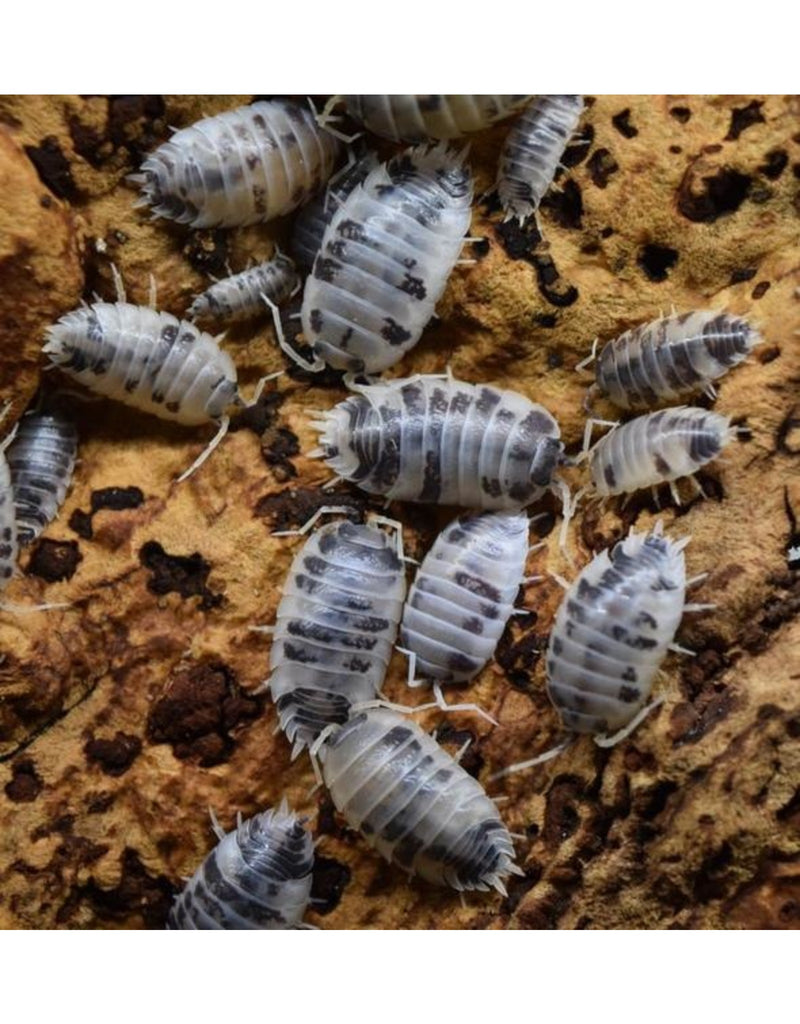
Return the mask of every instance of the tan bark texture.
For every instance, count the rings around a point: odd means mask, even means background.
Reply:
[[[699,477],[708,497],[685,494],[679,509],[663,489],[659,509],[648,491],[601,508],[584,502],[569,529],[575,569],[558,553],[558,503],[549,498],[537,509],[553,513],[534,527],[547,544],[529,557],[528,572],[572,575],[600,549],[662,518],[670,536],[693,536],[686,555],[690,574],[710,573],[691,598],[717,609],[685,617],[677,637],[696,657],[668,656],[655,689],[666,701],[630,738],[606,751],[585,737],[547,764],[494,783],[487,778],[505,765],[546,750],[563,734],[545,690],[544,651],[562,590],[551,578],[523,588],[528,615],[513,618],[489,667],[449,698],[476,701],[499,720],[498,728],[467,713],[419,717],[451,752],[472,739],[462,764],[485,784],[513,833],[524,876],[512,879],[507,897],[436,890],[384,863],[336,813],[303,756],[292,762],[268,697],[255,692],[267,675],[269,637],[248,629],[272,621],[299,538],[273,538],[272,531],[300,526],[322,502],[380,509],[351,485],[321,492],[329,469],[305,455],[316,445],[308,410],[330,407],[346,395],[338,373],[315,378],[295,368],[268,386],[260,406],[238,417],[220,448],[187,483],[172,483],[204,446],[213,429],[178,427],[107,401],[71,402],[80,433],[80,463],[60,516],[28,551],[3,598],[18,603],[69,601],[69,608],[22,616],[0,611],[0,926],[8,928],[162,928],[173,896],[215,843],[208,808],[227,826],[281,800],[310,815],[319,842],[311,923],[322,928],[786,928],[800,925],[800,580],[789,558],[800,537],[800,103],[795,97],[589,96],[580,139],[572,144],[539,216],[542,232],[508,223],[489,198],[474,207],[475,264],[455,268],[434,322],[392,375],[451,370],[460,378],[517,389],[555,414],[570,452],[580,447],[589,375],[574,371],[591,346],[669,310],[724,309],[753,319],[765,338],[752,357],[722,380],[714,407],[746,429]],[[275,241],[286,242],[292,218],[243,230],[194,232],[131,209],[137,193],[124,179],[176,127],[253,99],[252,97],[13,97],[0,100],[0,398],[15,400],[6,427],[22,413],[43,376],[39,353],[45,326],[95,293],[112,300],[111,262],[120,267],[132,301],[146,303],[149,273],[157,279],[160,308],[180,315],[212,275],[270,256]],[[245,396],[262,374],[287,367],[267,319],[230,330],[223,343],[236,363]],[[410,555],[420,558],[455,510],[396,504]],[[507,124],[472,140],[477,196],[490,190]],[[385,690],[394,701],[418,704],[427,695],[405,687],[406,660],[396,653]],[[572,489],[585,481],[585,468],[566,471]],[[598,400],[594,415],[613,417],[613,406]]]

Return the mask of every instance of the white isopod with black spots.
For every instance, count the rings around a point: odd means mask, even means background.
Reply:
[[[277,306],[291,297],[299,287],[300,283],[293,261],[283,253],[278,253],[273,259],[214,282],[209,288],[195,298],[186,313],[194,319],[212,319],[228,322],[242,321],[263,315],[271,304]]]
[[[378,373],[396,363],[417,342],[433,314],[460,253],[471,220],[472,178],[461,157],[443,145],[411,149],[374,169],[342,202],[327,228],[312,271],[305,284],[301,314],[304,335],[317,359],[307,368],[319,371],[325,364],[352,372]]]
[[[406,592],[404,565],[397,553],[395,541],[376,527],[345,522],[327,523],[308,539],[292,563],[277,612],[270,655],[270,676],[268,685],[282,728],[293,747],[293,757],[313,742],[327,725],[346,721],[351,705],[373,699],[381,688],[391,656]]]
[[[314,853],[313,840],[300,819],[289,811],[285,799],[279,808],[260,813],[243,822],[227,834],[214,823],[219,843],[208,855],[176,899],[168,918],[167,929],[287,929],[299,926],[310,899]]]
[[[428,140],[445,140],[458,138],[465,134],[482,130],[512,115],[529,100],[529,95],[348,95],[341,97],[347,113],[374,133],[390,140],[416,143]]]
[[[640,416],[614,429],[602,438],[590,451],[589,463],[594,491],[600,497],[611,496],[669,483],[674,500],[680,505],[680,498],[674,480],[688,476],[699,491],[700,487],[692,476],[696,471],[719,455],[722,449],[736,434],[727,416],[697,407],[670,407]]]
[[[14,575],[18,554],[18,541],[13,490],[10,470],[4,451],[5,447],[10,443],[11,438],[6,438],[4,442],[0,447],[0,589],[4,588]]]
[[[126,302],[119,278],[115,276],[120,302],[99,302],[69,312],[48,329],[43,351],[54,365],[92,391],[163,419],[189,425],[217,422],[220,426],[217,435],[193,464],[178,480],[184,480],[208,457],[227,431],[229,420],[226,410],[231,404],[245,406],[238,389],[236,369],[230,357],[212,336],[199,330],[194,324],[148,306],[138,306]]]
[[[351,481],[369,493],[385,495],[389,499],[453,505],[478,509],[522,508],[541,497],[548,489],[561,486],[554,473],[565,460],[558,423],[547,410],[515,392],[486,385],[472,385],[447,376],[421,375],[356,388],[356,392],[332,409],[318,414],[314,426],[320,433],[321,448],[310,454],[323,457],[338,476]]]
[[[476,781],[413,720],[383,707],[358,711],[345,723],[320,738],[319,756],[324,781],[338,811],[386,858],[408,872],[434,884],[451,886],[457,890],[496,890],[505,895],[504,878],[522,871],[515,865],[513,843],[495,805]]]
[[[697,390],[705,390],[714,396],[712,383],[746,358],[761,341],[759,333],[743,318],[719,311],[693,311],[660,318],[627,331],[604,346],[596,362],[596,383],[592,388],[608,396],[615,405],[625,409],[658,405]]]
[[[412,656],[412,666],[419,677],[412,685],[428,680],[460,682],[471,680],[491,658],[511,614],[524,576],[528,547],[529,519],[523,512],[494,511],[462,516],[444,529],[423,561],[409,592],[401,623],[400,644]]]
[[[60,412],[30,412],[20,420],[18,430],[6,456],[10,472],[14,498],[17,536],[21,545],[30,544],[57,515],[71,481],[77,455],[78,436],[74,423]]]
[[[537,96],[522,113],[509,132],[501,152],[496,188],[507,219],[519,218],[520,223],[536,211],[551,184],[565,149],[578,124],[583,108],[582,96],[565,95],[561,96]]]
[[[139,205],[151,205],[154,214],[197,228],[244,226],[270,220],[294,210],[327,182],[341,153],[341,142],[319,126],[309,106],[288,100],[277,99],[255,103],[203,119],[179,131],[144,160],[140,172],[129,179],[142,187],[143,197]]]

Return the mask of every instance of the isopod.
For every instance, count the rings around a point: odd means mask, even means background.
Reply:
[[[521,95],[362,95],[341,97],[348,114],[375,134],[396,142],[420,143],[429,140],[447,140],[484,129],[512,115],[532,97]]]
[[[193,301],[187,312],[192,319],[214,319],[227,322],[246,320],[263,315],[270,304],[279,305],[291,297],[301,284],[292,260],[280,252],[272,259],[215,282]]]
[[[17,537],[20,545],[29,544],[38,537],[47,525],[55,519],[70,484],[77,456],[77,431],[73,422],[62,414],[55,412],[32,412],[20,419],[18,430],[6,456],[10,473],[14,499]]]
[[[290,100],[276,99],[258,102],[203,119],[179,131],[144,160],[139,174],[129,176],[133,183],[141,186],[143,197],[137,205],[150,205],[155,214],[196,228],[244,226],[270,220],[293,211],[326,183],[341,153],[341,142],[319,126],[310,108]]]
[[[411,685],[430,679],[446,682],[459,682],[471,680],[491,658],[513,609],[520,584],[523,580],[528,549],[529,518],[522,512],[495,511],[463,516],[449,525],[437,538],[421,565],[410,589],[401,624],[400,643],[413,657],[413,666],[419,677]]]
[[[761,341],[758,331],[742,318],[720,311],[695,311],[660,318],[627,331],[604,346],[596,362],[596,389],[608,396],[615,405],[625,409],[654,406],[698,390],[704,390],[714,397],[713,382],[743,360]]]
[[[138,306],[126,302],[119,275],[115,274],[119,301],[112,303],[99,301],[69,312],[48,329],[43,351],[57,367],[92,391],[163,419],[189,425],[218,422],[218,433],[195,461],[177,480],[184,480],[209,456],[227,431],[229,418],[225,411],[231,404],[245,405],[238,390],[236,369],[230,357],[211,335],[202,332],[193,324],[147,306]]]
[[[345,521],[327,524],[310,536],[292,562],[277,613],[270,656],[269,688],[283,730],[293,746],[293,759],[330,724],[346,721],[351,705],[373,699],[381,688],[390,659],[406,591],[405,571],[393,539],[377,528]]]
[[[10,442],[7,437],[0,449],[0,589],[5,587],[14,574],[18,553],[18,541],[13,490],[10,470],[4,451],[5,446]]]
[[[421,375],[365,386],[330,410],[319,413],[314,425],[320,433],[321,447],[310,454],[322,457],[339,477],[350,480],[369,493],[386,495],[388,499],[454,505],[477,509],[521,508],[540,498],[547,490],[562,483],[553,476],[565,457],[557,422],[547,410],[515,392],[486,385],[472,385],[447,376]]]
[[[692,474],[718,456],[723,448],[736,434],[727,416],[700,408],[683,406],[668,408],[640,416],[616,428],[606,435],[594,446],[589,455],[589,465],[595,493],[602,497],[626,493],[668,482],[675,502],[680,505],[680,499],[674,480],[688,476],[700,490]]]
[[[471,218],[472,178],[460,157],[443,145],[413,148],[375,169],[342,202],[324,233],[323,242],[305,286],[301,313],[303,332],[317,359],[306,368],[319,371],[325,364],[352,372],[378,373],[397,362],[417,342],[430,319],[460,253]]]
[[[382,707],[358,711],[345,724],[320,737],[321,746],[318,752],[324,779],[336,808],[386,859],[429,882],[462,890],[496,890],[505,895],[504,878],[522,871],[515,865],[513,844],[495,806],[478,783],[412,719]]]
[[[279,808],[262,812],[245,821],[239,820],[236,828],[227,834],[214,822],[219,843],[208,855],[176,899],[168,918],[167,929],[287,929],[299,926],[310,899],[314,853],[313,840],[300,819],[289,811],[285,799]]]
[[[300,209],[295,219],[291,235],[290,250],[298,265],[306,270],[310,270],[321,247],[324,234],[332,218],[344,200],[358,184],[362,183],[371,171],[378,166],[379,161],[376,154],[369,152],[332,177],[324,193],[314,198]]]
[[[507,219],[519,218],[520,223],[536,211],[551,184],[565,149],[578,124],[583,108],[582,96],[537,96],[524,110],[509,132],[500,155],[497,183],[497,191]]]

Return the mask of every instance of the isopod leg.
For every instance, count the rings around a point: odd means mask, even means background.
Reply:
[[[570,734],[560,743],[541,754],[531,759],[521,762],[515,763],[494,774],[490,775],[487,781],[494,781],[498,779],[546,762],[558,756],[571,746],[575,739],[575,734]]]
[[[476,704],[472,703],[448,704],[445,699],[441,689],[441,685],[437,682],[433,683],[433,695],[435,699],[435,706],[441,710],[446,712],[471,711],[478,714],[494,726],[499,726],[499,722],[490,715],[487,711]]]
[[[354,511],[352,506],[331,506],[323,505],[317,509],[301,527],[293,530],[277,531],[273,532],[272,536],[276,537],[295,536],[302,536],[309,532],[320,518],[324,515],[341,513],[346,514],[350,514]]]
[[[228,430],[230,419],[225,415],[221,417],[219,429],[215,435],[198,457],[185,472],[178,477],[175,483],[181,483],[195,472],[208,458],[222,441]]]
[[[302,368],[312,373],[317,373],[324,369],[325,365],[324,361],[317,357],[312,364],[295,351],[285,338],[280,319],[278,307],[271,299],[262,292],[260,297],[271,311],[275,333],[279,346],[290,358],[294,362]]]
[[[664,702],[664,698],[661,697],[656,699],[639,711],[639,712],[627,725],[617,732],[608,736],[595,736],[594,739],[596,745],[602,748],[608,748],[616,745],[628,737],[641,723],[647,716]]]

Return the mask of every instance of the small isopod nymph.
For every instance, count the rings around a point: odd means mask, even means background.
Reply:
[[[321,435],[319,452],[336,474],[368,492],[399,500],[454,505],[477,509],[520,508],[536,500],[557,483],[554,475],[564,459],[558,423],[546,409],[515,392],[486,385],[473,385],[448,377],[424,375],[358,387],[357,392],[321,416],[314,424]]]
[[[514,114],[531,97],[523,95],[362,95],[342,97],[347,113],[375,134],[394,141],[417,143],[429,140],[446,140],[458,138],[465,134],[482,130]]]
[[[491,658],[511,614],[524,574],[528,548],[529,519],[523,512],[494,511],[460,517],[441,533],[421,564],[408,595],[401,625],[400,645],[413,655],[418,682],[430,679],[446,682],[461,682],[471,680]]]
[[[669,482],[676,503],[681,503],[673,481],[683,477],[693,478],[695,472],[716,457],[736,433],[727,416],[700,408],[683,406],[665,409],[640,416],[611,431],[596,444],[589,455],[590,470],[595,493],[602,497],[628,493]]]
[[[565,149],[578,124],[583,108],[582,96],[565,95],[561,96],[537,96],[526,108],[512,127],[503,146],[498,169],[497,191],[507,219],[519,218],[520,223],[536,211],[551,184]]]
[[[269,690],[277,709],[281,726],[293,748],[293,757],[313,742],[325,726],[346,721],[352,704],[374,699],[382,685],[391,656],[406,592],[405,570],[393,539],[375,527],[345,522],[328,523],[310,536],[292,563],[277,612],[270,655]]]
[[[685,608],[686,575],[683,550],[690,538],[673,541],[663,535],[660,521],[650,533],[631,533],[609,552],[604,550],[586,566],[568,590],[558,610],[550,636],[546,664],[548,693],[567,730],[604,736],[625,729],[635,719],[650,695],[654,677],[674,638]]]
[[[167,929],[287,929],[299,926],[310,898],[314,852],[313,840],[300,819],[288,809],[285,799],[279,809],[268,810],[238,824],[229,834],[216,826],[219,843],[208,855],[176,899],[168,918]]]
[[[299,287],[299,280],[292,259],[280,253],[271,260],[217,281],[195,298],[187,312],[192,319],[212,319],[227,322],[247,320],[266,314],[268,304],[265,299],[277,306],[287,300]]]
[[[419,340],[433,314],[460,253],[471,220],[472,178],[461,157],[443,145],[411,149],[375,169],[345,198],[331,220],[305,286],[301,314],[304,335],[318,360],[308,368],[320,370],[324,364],[352,372],[378,373],[398,362]]]
[[[312,112],[306,105],[282,99],[258,102],[205,118],[177,132],[144,160],[140,173],[130,179],[142,187],[142,205],[151,205],[154,214],[197,228],[243,226],[268,221],[292,211],[323,186],[334,169],[342,148],[340,142],[318,125]]]
[[[325,232],[332,218],[343,202],[356,186],[364,181],[368,175],[380,163],[375,153],[369,152],[343,170],[338,172],[331,178],[324,193],[303,206],[296,216],[293,227],[290,245],[290,251],[300,267],[306,270],[310,270],[321,247]]]
[[[596,364],[596,388],[618,406],[625,409],[658,405],[695,391],[709,390],[713,396],[712,383],[745,359],[761,339],[759,333],[744,319],[725,312],[713,311],[695,311],[660,318],[627,331],[603,347]]]
[[[77,431],[73,422],[60,413],[34,412],[22,417],[13,443],[9,446],[7,457],[14,497],[17,536],[21,545],[31,544],[57,515],[71,481],[77,455]]]
[[[514,846],[495,806],[478,783],[414,721],[384,707],[360,711],[325,737],[319,752],[323,778],[337,809],[386,859],[429,882],[462,890],[496,890],[505,895],[504,879],[509,875],[523,873],[514,863]]]

